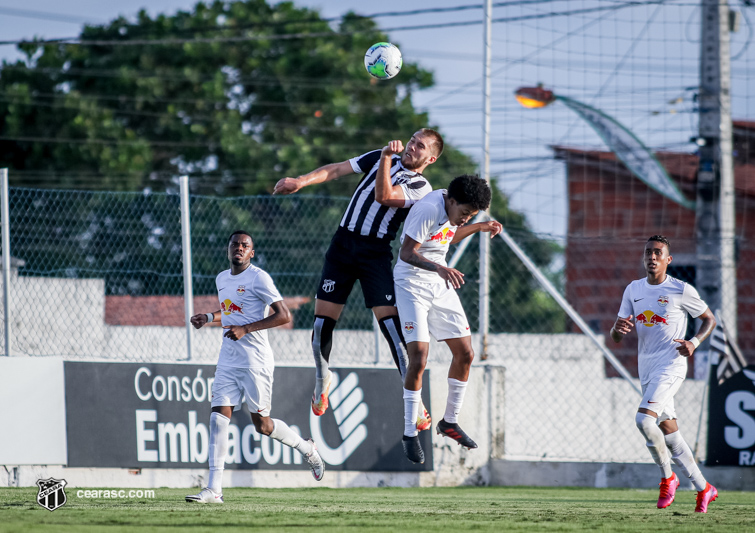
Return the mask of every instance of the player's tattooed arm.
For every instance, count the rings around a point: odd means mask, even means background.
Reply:
[[[390,174],[392,162],[392,156],[401,152],[405,149],[401,140],[394,140],[382,149],[378,168],[375,181],[375,201],[382,205],[390,207],[404,207],[406,201],[403,190],[400,185],[392,186],[392,179]]]
[[[284,178],[278,181],[274,187],[273,194],[278,194],[285,195],[292,194],[307,186],[318,184],[337,179],[346,175],[355,173],[349,161],[342,162],[325,165],[313,171],[295,178],[289,177]]]
[[[445,267],[425,258],[417,252],[421,244],[408,236],[405,236],[400,251],[400,258],[405,262],[415,267],[430,271],[435,272],[445,281],[447,287],[452,286],[457,289],[464,283],[464,274],[454,268]]]
[[[220,310],[217,310],[212,313],[206,313],[197,314],[191,317],[190,322],[195,328],[195,329],[199,329],[205,325],[211,322],[220,322]],[[212,314],[213,319],[209,320],[208,314]]]
[[[223,335],[235,341],[247,334],[256,331],[277,327],[288,323],[292,320],[292,316],[286,304],[281,300],[270,305],[271,312],[267,317],[255,322],[244,325],[223,326],[226,331]]]
[[[712,332],[716,325],[715,317],[711,310],[708,307],[705,312],[698,317],[702,322],[700,327],[693,339],[697,339],[697,341],[681,339],[674,339],[674,341],[680,344],[676,348],[680,355],[687,357],[691,356],[699,344],[707,338]]]

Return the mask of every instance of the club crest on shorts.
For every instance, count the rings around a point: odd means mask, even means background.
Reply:
[[[392,295],[386,295],[386,299],[389,301],[393,300],[392,299]]]
[[[415,328],[415,324],[412,322],[405,322],[404,328],[407,333],[411,333]]]
[[[67,484],[67,480],[61,479],[47,478],[49,479],[41,479],[36,482],[39,488],[39,492],[37,496],[37,503],[51,512],[63,506],[67,500],[64,489]]]
[[[324,292],[329,293],[333,291],[335,286],[335,281],[326,279],[323,283],[322,288]]]
[[[245,285],[241,285],[237,287],[236,293],[240,296],[242,296],[245,292]]]
[[[668,305],[669,301],[669,297],[665,295],[660,295],[657,301],[658,303],[661,307],[665,307]]]

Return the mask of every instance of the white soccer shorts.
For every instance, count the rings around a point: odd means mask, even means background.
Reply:
[[[674,403],[674,397],[683,383],[684,378],[671,376],[662,376],[651,379],[651,381],[642,385],[643,397],[639,407],[652,411],[657,414],[659,423],[666,420],[672,420],[677,418]]]
[[[466,337],[471,335],[469,324],[456,291],[452,288],[447,288],[444,281],[439,278],[439,283],[426,283],[414,281],[401,280],[395,282],[396,301],[404,337],[407,343],[412,342],[429,342],[431,334],[436,341]]]
[[[273,379],[273,368],[239,368],[227,367],[223,368],[217,367],[212,387],[211,407],[226,406],[234,406],[234,411],[240,410],[242,403],[246,403],[250,413],[257,413],[264,417],[270,416]]]

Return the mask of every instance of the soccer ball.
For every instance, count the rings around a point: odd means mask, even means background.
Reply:
[[[379,42],[370,47],[366,53],[364,61],[367,72],[376,79],[390,79],[397,75],[402,67],[402,58],[400,50],[393,44],[385,42]]]

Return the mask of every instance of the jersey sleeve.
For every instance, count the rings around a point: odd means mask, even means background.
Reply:
[[[697,290],[691,285],[685,283],[682,298],[681,307],[691,315],[694,319],[702,315],[708,307],[707,303],[701,299]]]
[[[348,159],[354,173],[365,173],[370,171],[375,165],[379,161],[381,150],[373,150],[354,158]]]
[[[432,192],[432,188],[428,181],[424,177],[418,176],[411,181],[400,185],[403,191],[405,200],[404,207],[410,207],[426,196],[428,193]]]
[[[411,208],[404,224],[404,234],[417,242],[422,243],[427,239],[436,222],[437,217],[434,206],[430,203],[419,203]]]
[[[254,290],[258,297],[268,305],[283,300],[270,275],[264,271],[259,273],[254,282]]]
[[[618,316],[622,318],[626,318],[633,314],[633,305],[631,299],[631,285],[627,285],[623,294]]]

